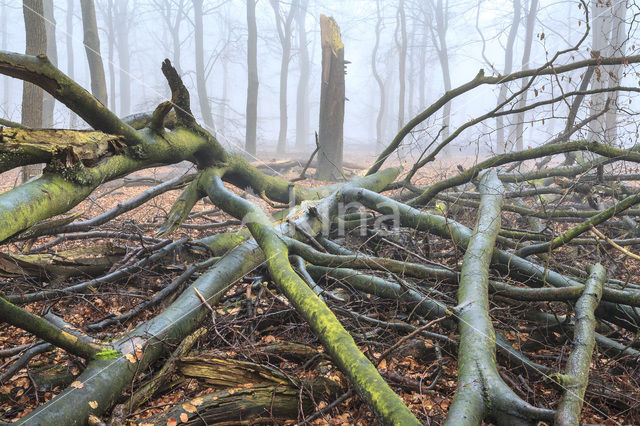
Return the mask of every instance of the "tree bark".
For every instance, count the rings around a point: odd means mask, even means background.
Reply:
[[[285,153],[286,147],[288,120],[287,101],[289,64],[291,57],[291,48],[292,26],[293,19],[297,12],[299,0],[293,0],[286,15],[283,17],[280,10],[280,0],[270,0],[275,16],[278,36],[282,49],[280,72],[279,106],[280,108],[280,121],[277,145],[277,153],[281,154]]]
[[[318,155],[318,164],[317,175],[320,180],[336,180],[343,177],[342,167],[343,159],[343,135],[345,92],[344,63],[344,46],[341,39],[340,30],[334,19],[321,14],[320,20],[322,53],[322,73],[319,128],[319,141],[320,149]]]
[[[102,13],[106,22],[107,47],[108,51],[108,58],[107,62],[109,78],[109,106],[110,110],[117,114],[116,103],[116,80],[115,73],[114,54],[116,42],[115,37],[116,37],[115,30],[115,13],[114,11],[115,5],[113,0],[107,0],[103,7],[107,10],[102,10]],[[121,112],[119,115],[124,116]]]
[[[517,421],[547,419],[554,414],[550,411],[531,406],[519,398],[505,383],[500,376],[495,359],[495,351],[496,335],[489,316],[488,275],[494,245],[499,230],[504,188],[493,168],[481,178],[479,186],[482,197],[475,228],[466,248],[461,270],[458,297],[457,316],[459,320],[460,338],[458,361],[458,381],[457,390],[447,416],[445,425],[480,424],[489,412],[498,419],[498,424],[517,424]]]
[[[257,65],[257,36],[256,13],[256,0],[247,0],[246,12],[247,16],[248,33],[247,50],[248,80],[246,111],[246,119],[245,150],[251,155],[256,156],[257,112],[259,83]]]
[[[94,0],[80,0],[81,7],[84,38],[84,42],[91,78],[91,89],[92,93],[104,106],[108,105],[107,87],[102,58],[100,51],[100,42],[98,32],[95,8]]]
[[[204,60],[203,9],[203,0],[193,0],[194,14],[194,27],[196,74],[196,84],[201,114],[203,118],[204,126],[211,133],[215,134],[215,129],[211,106],[209,102],[207,91]]]
[[[74,79],[75,72],[74,71],[74,62],[73,39],[73,35],[74,31],[73,27],[74,9],[75,0],[68,0],[67,3],[66,26],[66,42],[67,64],[67,70],[66,72],[70,79]],[[72,111],[70,111],[69,127],[72,129],[76,128],[77,124],[77,115]]]
[[[400,131],[404,125],[405,107],[406,68],[407,46],[407,41],[406,18],[404,7],[404,0],[399,0],[397,11],[397,24],[395,38],[396,46],[398,50],[398,59],[399,63],[398,68],[399,93],[398,98],[398,119],[397,130]]]
[[[375,33],[375,41],[371,61],[372,73],[378,86],[379,92],[379,106],[376,119],[376,153],[380,153],[383,149],[383,122],[385,111],[385,103],[386,105],[385,96],[385,84],[377,69],[377,53],[379,48],[380,38],[380,33],[382,30],[383,21],[380,11],[380,0],[376,0],[376,15],[377,17]]]
[[[626,16],[627,12],[627,5],[625,1],[620,1],[615,3],[612,9],[612,15],[610,41],[611,53],[620,56],[625,56],[627,39],[628,39],[627,32]],[[604,118],[605,124],[605,141],[610,144],[615,144],[618,134],[617,122],[618,110],[617,99],[618,101],[618,92],[613,92],[608,97],[610,104]],[[623,77],[623,67],[619,65],[610,66],[608,77],[608,87],[614,87],[619,85]]]
[[[0,14],[0,25],[2,36],[2,41],[1,45],[2,50],[6,51],[7,49],[9,34],[7,22],[8,16],[7,7],[6,3],[2,3],[2,8]],[[8,77],[2,77],[3,87],[3,100],[2,98],[4,109],[8,108],[9,102],[11,98],[10,86]]]
[[[23,0],[23,11],[26,35],[26,49],[25,53],[28,55],[45,55],[47,50],[46,29],[43,17],[44,11],[43,0]],[[24,82],[23,87],[22,112],[22,117],[21,124],[30,128],[42,128],[43,106],[43,90],[39,87],[31,83]]]
[[[296,21],[298,33],[299,55],[299,62],[300,72],[297,90],[296,113],[296,148],[300,150],[304,149],[308,135],[309,111],[308,96],[310,73],[310,63],[307,43],[306,20],[308,0],[301,0],[296,13]]]
[[[46,55],[47,51],[47,33],[44,18],[44,0],[23,0],[23,12],[26,36],[26,49],[25,53],[28,55]],[[23,86],[22,109],[22,115],[21,124],[30,128],[43,128],[44,106],[44,91],[39,87],[31,83],[24,81]],[[26,181],[40,173],[41,168],[36,165],[22,167],[22,182]]]
[[[43,2],[46,37],[46,54],[51,63],[55,66],[58,66],[58,60],[56,38],[55,32],[56,30],[56,23],[54,13],[54,9],[53,0],[44,0]],[[42,127],[47,128],[53,127],[54,121],[54,115],[55,99],[47,93],[44,93],[43,98],[43,112]]]
[[[530,8],[527,14],[526,25],[526,29],[524,43],[524,49],[521,66],[521,69],[528,69],[530,66],[530,59],[533,35],[538,9],[538,0],[531,0]],[[524,150],[524,129],[525,113],[523,112],[516,116],[515,145],[515,149],[519,151]],[[528,91],[525,91],[521,96],[519,100],[518,107],[523,107],[527,102]],[[523,80],[521,84],[521,90],[525,88],[526,80]]]
[[[452,89],[451,77],[449,65],[449,54],[447,45],[448,15],[448,0],[443,4],[443,0],[436,0],[435,5],[434,0],[430,0],[430,4],[435,16],[436,27],[435,32],[432,24],[429,28],[434,46],[436,49],[442,73],[444,85],[445,95]],[[443,105],[443,116],[442,120],[443,130],[440,134],[443,141],[449,136],[450,130],[451,100]]]
[[[129,13],[128,0],[119,0],[114,3],[116,3],[116,31],[119,69],[120,97],[120,115],[124,117],[131,113],[131,86],[129,32],[132,18]]]
[[[503,75],[507,75],[512,72],[513,64],[513,60],[514,46],[518,31],[521,14],[521,0],[513,0],[513,17],[505,49],[505,53],[504,60],[505,62]],[[498,116],[496,120],[496,152],[500,154],[509,151],[507,144],[509,142],[505,138],[505,122],[504,117]],[[497,104],[499,105],[503,104],[507,97],[508,87],[508,83],[505,83],[500,86]]]
[[[595,342],[595,334],[596,322],[595,311],[602,296],[602,289],[606,282],[606,270],[599,263],[591,267],[590,276],[586,283],[582,294],[575,304],[575,311],[576,321],[572,349],[565,367],[565,374],[557,374],[556,378],[564,388],[564,392],[559,404],[555,418],[555,424],[561,426],[576,425],[580,423],[580,414],[584,400],[584,395],[587,387],[589,374]]]

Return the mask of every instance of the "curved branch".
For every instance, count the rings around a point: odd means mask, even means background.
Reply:
[[[37,57],[4,51],[0,51],[0,73],[9,76],[33,83],[48,92],[55,98],[81,117],[93,128],[104,132],[124,137],[128,145],[135,145],[143,142],[142,136],[134,129],[120,119],[86,90],[59,70],[43,55]]]
[[[356,388],[359,394],[368,404],[383,424],[400,424],[407,425],[419,423],[410,411],[382,378],[374,366],[360,351],[351,336],[342,326],[333,313],[295,272],[289,264],[287,247],[273,227],[267,217],[258,207],[228,191],[218,176],[213,176],[208,192],[210,198],[221,208],[233,216],[246,222],[249,229],[265,254],[268,269],[273,279],[302,317],[306,320],[338,366],[345,374]]]
[[[599,263],[591,268],[590,276],[585,285],[583,294],[577,301],[575,307],[576,319],[574,329],[573,347],[566,364],[565,373],[556,375],[565,390],[558,406],[554,424],[561,426],[579,424],[580,414],[587,385],[593,350],[595,345],[595,335],[596,319],[594,314],[602,295],[602,289],[606,280],[606,270]]]
[[[562,66],[554,67],[548,63],[543,67],[536,69],[519,71],[504,76],[492,77],[485,77],[483,69],[478,73],[474,79],[458,87],[447,92],[440,98],[425,110],[409,121],[399,132],[392,141],[376,160],[374,164],[367,172],[367,174],[374,173],[380,169],[386,160],[399,146],[404,138],[420,124],[430,117],[451,100],[473,89],[482,85],[493,85],[528,77],[560,74],[589,66],[630,64],[640,62],[640,55],[624,57],[594,58],[576,62]]]

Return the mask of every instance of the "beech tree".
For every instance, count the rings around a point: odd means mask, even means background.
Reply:
[[[96,18],[95,5],[93,0],[80,0],[81,7],[85,49],[89,66],[91,78],[91,86],[92,94],[101,102],[106,105],[108,100],[106,78],[101,54],[99,37]]]
[[[273,9],[276,21],[277,34],[282,48],[282,52],[280,72],[280,90],[279,88],[280,121],[277,146],[277,153],[283,154],[286,149],[286,145],[288,121],[287,103],[288,81],[288,72],[291,55],[291,44],[293,24],[293,20],[297,13],[299,0],[292,0],[288,10],[283,11],[279,0],[269,0]]]
[[[250,155],[256,155],[257,121],[258,91],[259,87],[259,83],[257,65],[257,38],[256,11],[256,4],[257,0],[247,0],[246,12],[248,32],[247,47],[247,69],[248,79],[246,109],[245,149]]]

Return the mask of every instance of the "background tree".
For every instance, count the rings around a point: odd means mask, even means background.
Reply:
[[[54,13],[54,7],[53,0],[43,0],[44,15],[44,19],[46,35],[46,54],[48,58],[54,66],[58,66],[58,59],[56,37],[56,23]],[[43,118],[42,123],[43,127],[50,128],[54,126],[54,119],[55,99],[49,94],[45,92],[43,95]]]
[[[106,79],[104,69],[100,48],[100,42],[98,32],[95,8],[94,0],[80,0],[84,38],[84,44],[90,72],[91,80],[91,90],[93,95],[106,106],[108,102]]]
[[[131,112],[131,70],[130,61],[131,53],[129,37],[130,28],[133,28],[135,16],[129,10],[129,0],[119,0],[115,1],[116,33],[118,56],[120,92],[120,112],[121,116],[128,116]]]
[[[433,24],[429,25],[429,30],[431,34],[432,43],[436,50],[443,78],[445,92],[451,90],[452,86],[449,62],[449,53],[447,45],[447,32],[449,24],[449,0],[429,0],[429,3],[435,23],[435,29]],[[443,141],[449,136],[451,115],[451,102],[447,102],[443,109],[442,116],[442,123],[443,129],[441,133]]]
[[[156,10],[160,12],[164,24],[164,28],[167,29],[171,39],[171,53],[172,63],[181,73],[181,55],[183,40],[181,33],[181,26],[183,21],[187,15],[188,10],[184,0],[152,0]]]
[[[23,12],[26,35],[26,47],[25,54],[34,56],[46,54],[47,49],[46,30],[44,19],[44,0],[23,0]],[[41,128],[43,124],[43,90],[37,86],[27,82],[23,82],[22,110],[22,118],[21,123],[25,126],[32,128]]]
[[[405,125],[405,109],[406,77],[407,43],[407,34],[406,19],[405,4],[404,0],[399,0],[398,3],[396,17],[395,43],[398,50],[398,80],[399,84],[398,107],[398,123],[397,127],[398,131]]]
[[[115,20],[115,4],[114,0],[98,0],[97,5],[103,18],[105,25],[103,29],[103,32],[106,37],[107,45],[107,66],[109,79],[108,90],[109,108],[113,111],[117,113],[116,104],[116,83],[115,60],[116,41]]]
[[[8,42],[9,34],[7,22],[8,22],[8,15],[6,3],[2,2],[0,5],[0,32],[2,36],[2,40],[0,45],[2,49],[6,51],[8,46]],[[3,107],[7,108],[9,104],[9,100],[11,95],[10,91],[9,80],[11,80],[7,77],[2,77],[3,85]]]
[[[207,91],[207,81],[204,60],[204,38],[203,15],[203,0],[193,0],[194,18],[194,33],[196,70],[196,83],[201,115],[202,115],[204,124],[208,130],[215,133],[215,128],[212,111]]]
[[[513,16],[506,43],[504,52],[504,68],[503,75],[511,74],[513,67],[514,45],[515,43],[521,18],[521,0],[513,0]],[[505,119],[500,115],[496,120],[496,130],[497,134],[496,143],[496,152],[503,153],[507,150],[505,135]],[[498,105],[500,105],[506,101],[507,95],[509,88],[507,84],[503,84],[500,88],[498,98]]]
[[[246,112],[245,149],[250,155],[256,155],[257,118],[258,96],[259,85],[257,63],[257,35],[256,12],[256,4],[257,0],[247,0],[246,4],[247,38],[247,66],[248,84],[247,89]]]
[[[23,0],[23,12],[26,35],[26,48],[25,53],[28,55],[41,55],[47,53],[47,34],[44,16],[44,0]],[[44,107],[44,93],[41,88],[31,83],[24,81],[23,86],[21,124],[29,128],[43,128]],[[22,168],[22,180],[26,181],[35,176],[40,172],[40,167],[36,165],[27,165]]]
[[[291,55],[291,50],[292,28],[293,19],[297,13],[298,5],[299,0],[292,0],[288,10],[282,10],[280,0],[269,0],[274,12],[278,37],[282,50],[280,73],[279,106],[280,104],[280,121],[277,146],[277,153],[282,154],[286,151],[286,145],[288,121],[287,103],[288,83],[288,72]]]
[[[378,71],[377,59],[380,42],[380,36],[383,26],[383,19],[380,8],[380,0],[376,0],[376,16],[375,37],[375,41],[372,53],[371,62],[372,73],[378,86],[379,94],[379,106],[377,112],[375,128],[376,128],[376,152],[379,153],[383,148],[383,123],[385,111],[385,105],[386,101],[385,96],[385,85],[383,80]]]
[[[628,27],[626,21],[626,17],[628,8],[626,1],[617,1],[612,5],[611,10],[612,15],[611,20],[611,27],[609,47],[609,55],[626,56],[626,46],[628,39]],[[616,142],[618,135],[618,125],[617,120],[620,107],[618,103],[619,94],[614,90],[609,96],[611,106],[605,114],[605,141],[610,144]],[[607,70],[608,86],[606,87],[612,88],[619,86],[623,78],[623,66],[619,65],[613,65]]]
[[[305,147],[309,133],[308,129],[309,115],[308,93],[309,89],[310,70],[311,64],[309,58],[306,23],[307,11],[309,0],[299,0],[299,4],[295,15],[298,37],[298,52],[299,76],[296,99],[296,140],[295,145],[297,149],[301,150]]]
[[[75,0],[67,0],[66,23],[66,38],[65,36],[66,48],[67,66],[66,73],[71,79],[75,79],[74,48],[73,40],[74,28],[74,8]],[[70,111],[69,127],[72,129],[76,128],[78,116],[72,111]]]
[[[527,69],[531,68],[530,58],[531,56],[532,44],[534,31],[538,9],[538,0],[530,0],[530,4],[529,9],[526,15],[526,23],[522,61],[521,64],[521,69]],[[515,148],[518,150],[523,150],[524,146],[524,130],[525,114],[524,111],[516,115],[515,144]],[[518,101],[518,107],[522,108],[526,105],[528,97],[528,91],[524,89],[527,81],[522,79],[521,90],[524,90]]]

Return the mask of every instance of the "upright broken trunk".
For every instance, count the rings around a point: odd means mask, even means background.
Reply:
[[[343,134],[345,91],[344,66],[344,46],[341,40],[340,29],[333,18],[322,15],[320,16],[322,55],[322,74],[319,127],[319,145],[317,177],[322,180],[335,180],[343,177],[342,169],[343,157]]]

